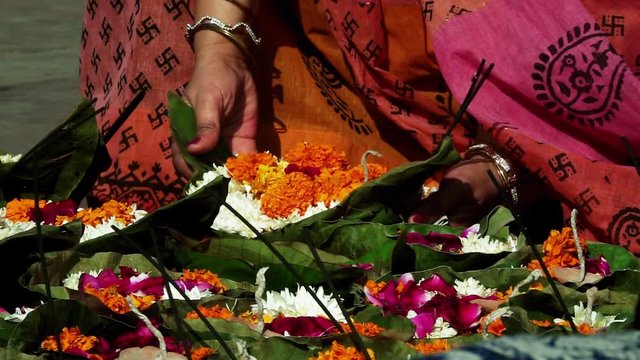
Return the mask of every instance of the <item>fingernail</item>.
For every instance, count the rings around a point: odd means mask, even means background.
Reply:
[[[199,136],[197,136],[193,138],[188,144],[189,145],[194,145],[200,142],[201,141],[201,137]]]

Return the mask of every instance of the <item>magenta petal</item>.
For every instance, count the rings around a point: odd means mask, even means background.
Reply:
[[[74,216],[77,212],[77,207],[74,201],[70,199],[57,202],[50,202],[40,209],[42,220],[45,224],[52,225],[56,223],[56,218],[58,215],[65,216]],[[35,221],[35,209],[33,208],[28,211],[27,215],[31,221]]]
[[[119,267],[120,273],[120,277],[124,279],[128,279],[132,277],[140,275],[141,274],[132,268],[127,266],[121,266]]]
[[[406,244],[410,245],[417,244],[425,246],[428,246],[426,241],[424,235],[418,232],[409,232],[404,235]]]
[[[427,312],[419,313],[414,317],[410,319],[412,323],[416,326],[415,334],[417,338],[424,338],[433,331],[434,327],[437,317],[435,311],[429,311]]]
[[[364,292],[367,299],[370,303],[376,306],[383,308],[384,306],[384,304],[375,296],[371,293],[367,287],[364,287]]]
[[[121,286],[122,280],[115,273],[112,269],[104,269],[99,272],[97,279],[101,285],[97,288],[104,288],[109,287],[114,285]]]
[[[451,234],[445,234],[433,232],[423,235],[417,232],[409,232],[405,234],[405,240],[408,245],[416,244],[436,249],[441,251],[452,252],[457,252],[461,250],[462,244],[458,236]]]
[[[275,319],[270,323],[264,325],[269,330],[281,334],[287,333],[292,336],[297,336],[314,337],[326,335],[337,331],[331,320],[321,317],[280,317]]]
[[[601,254],[598,258],[591,258],[587,259],[585,263],[587,272],[601,275],[602,277],[607,276],[611,274],[611,269],[608,261]]]
[[[140,321],[137,326],[136,329],[131,331],[120,334],[112,343],[113,348],[122,350],[123,349],[134,347],[142,347],[153,344],[157,340],[155,337],[142,321]],[[152,319],[153,324],[158,322]],[[156,323],[153,325],[157,327]]]
[[[434,274],[427,279],[423,279],[419,284],[420,288],[426,291],[435,291],[441,294],[448,296],[456,296],[457,293],[454,287],[446,282],[443,278],[436,274]]]
[[[451,306],[447,309],[443,309],[439,314],[447,321],[451,324],[452,327],[458,330],[464,330],[469,329],[479,324],[481,317],[482,309],[480,305],[465,301],[454,299],[450,303]]]
[[[89,285],[94,289],[98,289],[102,288],[102,282],[100,281],[95,277],[87,273],[82,273],[79,279],[78,288],[78,290],[83,291],[87,285]]]
[[[149,277],[136,283],[131,283],[127,286],[119,289],[123,295],[126,295],[140,291],[146,295],[151,295],[162,296],[164,292],[164,283],[162,277],[158,276]]]

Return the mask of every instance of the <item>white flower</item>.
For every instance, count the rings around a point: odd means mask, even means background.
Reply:
[[[218,166],[214,165],[213,170],[205,172],[202,179],[197,181],[193,184],[190,184],[186,191],[185,191],[187,195],[191,195],[209,183],[213,181],[222,176],[228,178],[229,176],[226,167],[222,166]]]
[[[206,297],[212,296],[214,294],[208,290],[201,291],[198,286],[194,286],[191,290],[183,290],[188,300],[199,300]],[[170,285],[169,288],[170,288],[173,299],[183,300],[183,297],[173,285]],[[163,289],[163,294],[161,300],[170,300],[166,285]]]
[[[0,163],[5,164],[11,163],[15,163],[19,161],[21,159],[22,155],[23,154],[18,154],[14,155],[10,154],[2,154],[4,155],[0,155]]]
[[[14,322],[18,322],[16,323],[22,322],[29,313],[34,310],[33,308],[23,307],[21,308],[15,308],[15,312],[4,317],[4,320],[7,321]]]
[[[457,291],[458,297],[463,297],[471,295],[476,295],[482,298],[487,298],[495,293],[496,289],[484,287],[479,281],[472,277],[470,277],[462,281],[455,279],[454,286],[455,290]]]
[[[80,272],[72,273],[68,274],[66,278],[63,281],[63,286],[70,289],[75,290],[79,290],[79,281],[82,274],[87,273],[93,277],[97,277],[99,275],[99,271],[92,270],[88,272]]]
[[[600,313],[589,308],[584,306],[584,305],[581,301],[578,305],[574,305],[574,315],[572,318],[574,323],[578,326],[583,324],[587,324],[594,329],[598,329],[605,328],[609,326],[613,323],[620,322],[625,322],[627,318],[623,319],[616,319],[616,315],[605,316]],[[553,320],[556,323],[563,323],[565,320],[557,318]]]
[[[462,244],[462,253],[475,253],[496,254],[502,252],[513,252],[517,251],[517,245],[515,239],[510,236],[508,240],[505,242],[497,240],[493,240],[488,236],[481,237],[476,233],[471,232],[465,237],[459,237]]]
[[[457,335],[456,329],[452,328],[449,323],[445,321],[442,317],[438,317],[435,322],[434,327],[432,332],[425,337],[431,339],[449,338],[453,337]]]
[[[268,291],[264,303],[264,314],[273,318],[282,315],[286,317],[320,316],[327,317],[325,313],[303,286],[299,286],[295,294],[291,293],[288,288],[278,292]],[[316,292],[317,296],[326,307],[335,319],[342,322],[346,321],[336,300],[330,294],[325,295],[324,290],[321,286]],[[257,311],[257,305],[252,305],[252,311]]]

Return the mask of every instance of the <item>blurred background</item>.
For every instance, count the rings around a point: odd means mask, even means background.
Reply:
[[[69,116],[81,100],[78,75],[78,60],[82,18],[83,0],[0,0],[0,62],[0,150],[12,153],[23,153],[28,150],[51,130]]]

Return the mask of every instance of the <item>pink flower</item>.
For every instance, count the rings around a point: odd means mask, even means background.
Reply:
[[[111,343],[113,348],[117,350],[121,350],[134,347],[158,346],[158,340],[144,323],[145,322],[140,321],[135,330],[121,334]],[[172,352],[183,353],[183,347],[174,340],[176,339],[166,336],[164,338],[168,351]],[[150,319],[153,325],[158,329],[159,322],[155,319]]]
[[[73,200],[69,199],[63,201],[55,202],[50,202],[40,209],[42,220],[45,224],[50,225],[55,225],[57,216],[72,216],[76,215],[77,211],[77,206]],[[31,208],[27,214],[31,222],[36,220],[35,212],[35,208]]]
[[[413,315],[408,317],[416,327],[415,334],[417,338],[423,338],[430,334],[433,331],[436,320],[438,316],[435,311],[428,311],[417,314],[410,314]]]
[[[333,324],[329,319],[322,317],[279,317],[274,319],[271,323],[265,325],[266,329],[270,330],[277,333],[282,334],[286,333],[291,336],[297,336],[316,337],[326,335],[332,332],[330,331],[335,329]]]
[[[366,297],[371,303],[382,308],[386,311],[405,316],[408,311],[412,310],[416,311],[428,301],[428,294],[419,287],[416,284],[412,274],[406,273],[397,280],[392,280],[384,285],[380,290],[374,293],[366,285],[365,290]]]
[[[607,276],[611,274],[611,270],[610,266],[608,262],[602,254],[597,258],[592,258],[586,259],[586,271],[590,273],[598,274],[602,276]]]
[[[405,234],[406,243],[410,245],[415,244],[432,248],[439,251],[452,252],[460,252],[462,248],[462,244],[458,236],[451,234],[446,234],[434,232],[430,232],[425,235],[423,235],[417,232],[409,232]]]

